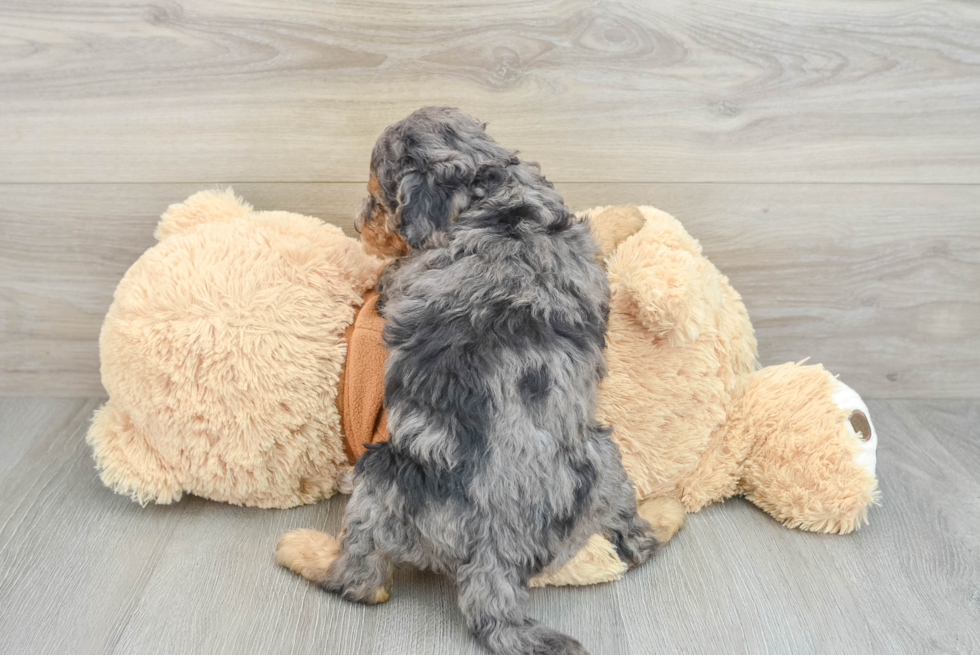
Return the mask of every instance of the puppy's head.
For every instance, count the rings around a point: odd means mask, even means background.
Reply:
[[[376,144],[372,153],[368,194],[355,224],[368,253],[391,257],[402,257],[411,249],[420,247],[434,234],[445,231],[452,221],[480,194],[476,188],[478,181],[487,179],[493,169],[519,163],[516,154],[497,144],[485,131],[485,126],[455,109],[443,107],[421,108],[401,121],[387,127]]]

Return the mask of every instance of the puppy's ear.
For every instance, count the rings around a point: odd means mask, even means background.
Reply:
[[[432,164],[425,170],[409,172],[402,177],[398,190],[398,215],[399,231],[412,249],[418,248],[435,233],[446,231],[451,221],[469,204],[469,188],[473,178],[473,167],[460,159]]]

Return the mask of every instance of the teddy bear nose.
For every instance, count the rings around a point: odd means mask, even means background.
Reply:
[[[866,415],[860,410],[854,410],[849,417],[849,421],[855,432],[861,434],[861,441],[867,441],[871,438],[872,434],[870,423]]]

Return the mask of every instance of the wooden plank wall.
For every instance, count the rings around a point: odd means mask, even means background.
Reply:
[[[452,104],[490,122],[490,133],[541,165],[574,208],[621,202],[653,203],[679,217],[743,295],[757,329],[764,364],[813,357],[870,397],[977,397],[980,393],[980,73],[980,5],[962,2],[845,1],[570,2],[519,0],[504,3],[228,1],[83,2],[8,0],[0,5],[0,395],[101,396],[96,337],[116,282],[152,240],[153,224],[166,206],[200,189],[228,183],[260,209],[285,209],[315,215],[347,227],[362,194],[370,148],[382,127],[424,104]]]

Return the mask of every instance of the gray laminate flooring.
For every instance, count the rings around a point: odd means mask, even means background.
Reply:
[[[0,653],[225,653],[412,654],[484,652],[466,633],[450,581],[407,569],[397,573],[391,602],[372,608],[347,604],[273,564],[273,545],[280,532],[302,526],[337,531],[346,499],[339,497],[294,510],[264,510],[234,507],[190,497],[174,505],[141,507],[101,486],[83,436],[98,400],[0,399]],[[951,400],[870,401],[880,435],[879,466],[883,503],[870,512],[871,524],[849,536],[815,535],[784,528],[748,503],[737,499],[690,516],[687,526],[656,559],[616,583],[586,588],[545,589],[532,592],[533,616],[579,638],[594,655],[685,653],[978,653],[980,643],[980,402]]]

